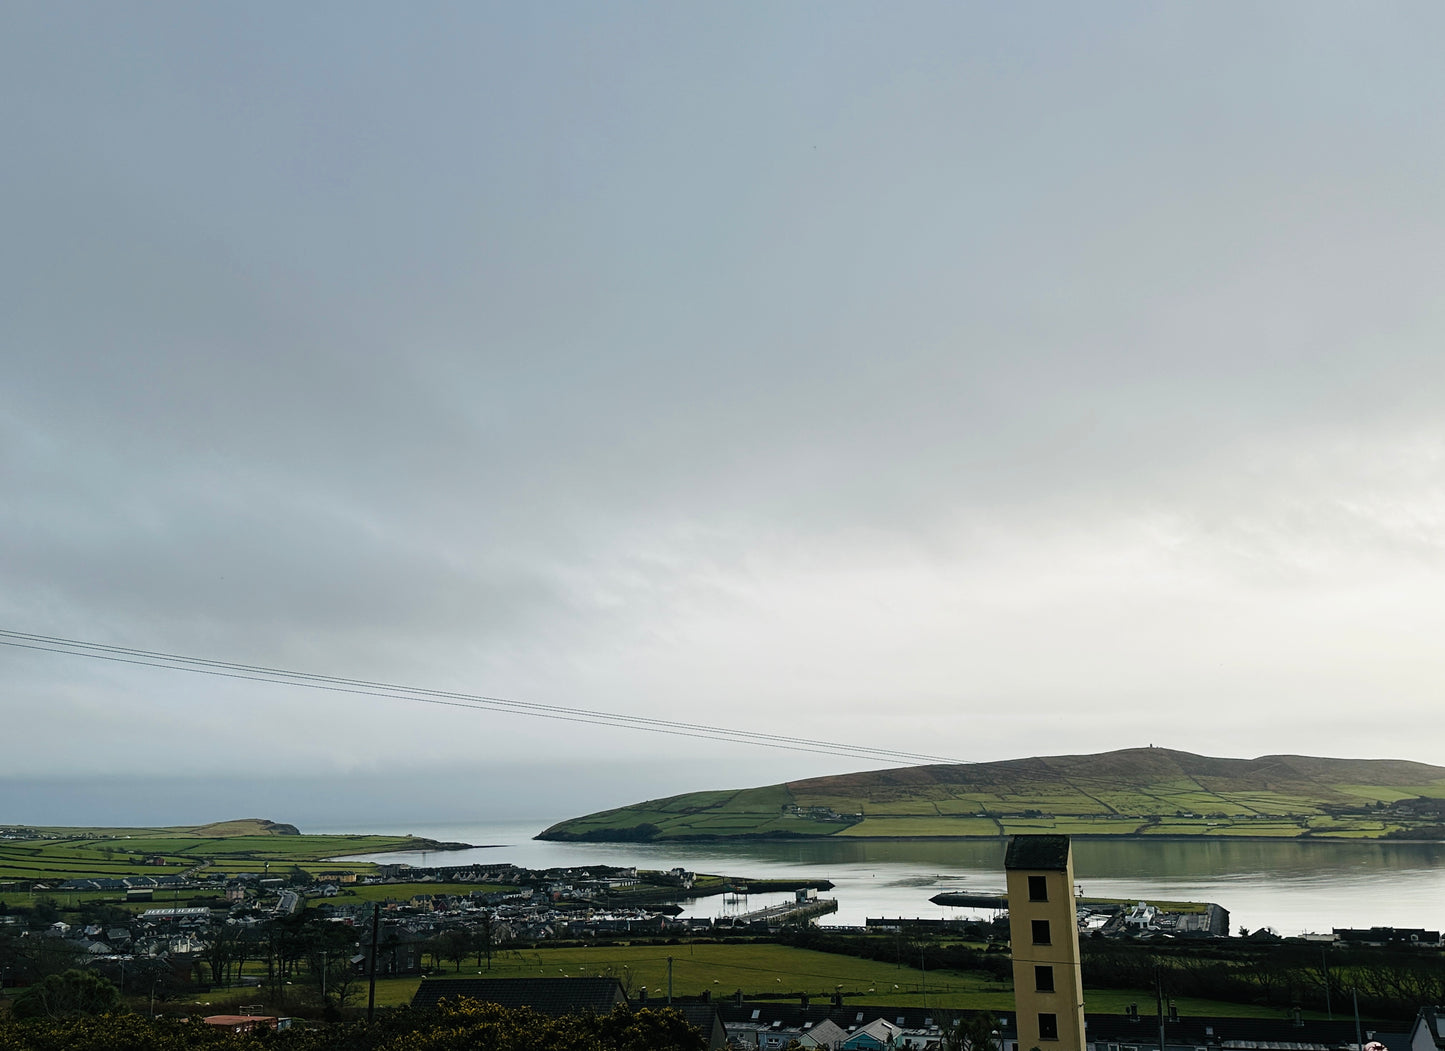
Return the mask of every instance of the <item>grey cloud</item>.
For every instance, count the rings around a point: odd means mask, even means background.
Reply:
[[[703,698],[751,718],[860,714],[862,737],[890,680],[907,696],[886,710],[924,721],[994,699],[1115,695],[1120,713],[1149,711],[1144,695],[1241,694],[1265,670],[1295,699],[1317,686],[1305,647],[1263,671],[1235,626],[1301,623],[1291,595],[1316,595],[1334,648],[1351,635],[1347,596],[1398,583],[1412,617],[1432,619],[1439,533],[1438,446],[1441,96],[1433,9],[1226,12],[1141,5],[1108,11],[842,7],[825,25],[801,9],[618,12],[476,8],[399,21],[385,12],[270,8],[6,12],[0,90],[23,101],[0,119],[14,150],[0,177],[7,218],[0,272],[10,364],[0,396],[0,610],[18,626],[256,660],[662,711]],[[1190,639],[1212,637],[1247,670],[1217,675],[1189,663]],[[351,727],[336,754],[371,755],[392,745],[383,729]],[[1423,672],[1380,672],[1381,691],[1417,697]],[[70,692],[27,660],[24,689],[52,699]],[[1191,668],[1181,689],[1164,661],[1133,659],[1132,639]],[[1017,726],[981,739],[998,750],[1033,748]],[[75,692],[102,698],[105,676]]]

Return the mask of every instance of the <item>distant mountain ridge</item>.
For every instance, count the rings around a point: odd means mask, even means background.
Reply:
[[[881,838],[988,837],[1035,832],[1061,832],[1078,835],[1445,839],[1445,768],[1408,760],[1331,758],[1274,754],[1253,759],[1219,758],[1149,746],[1094,754],[1026,758],[983,763],[910,767],[812,778],[759,788],[678,795],[563,821],[540,833],[539,839],[633,841],[835,836]]]

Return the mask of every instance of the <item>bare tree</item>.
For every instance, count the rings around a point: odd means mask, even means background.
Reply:
[[[498,949],[509,940],[509,927],[504,923],[498,923],[492,910],[483,910],[481,919],[477,926],[472,929],[473,947],[476,953],[479,968],[485,959],[487,969],[491,970],[494,951]]]
[[[441,956],[456,963],[456,972],[460,971],[462,960],[470,953],[472,945],[472,935],[468,930],[462,927],[453,927],[443,931],[438,939]]]

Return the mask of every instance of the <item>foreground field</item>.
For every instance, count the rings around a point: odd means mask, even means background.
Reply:
[[[494,956],[491,971],[471,965],[426,979],[379,979],[377,1004],[407,1004],[421,981],[445,981],[447,977],[616,976],[636,997],[644,986],[652,999],[666,996],[668,957],[673,960],[673,989],[676,996],[694,996],[709,991],[717,998],[742,990],[746,998],[797,998],[805,993],[816,1002],[841,991],[848,1003],[949,1007],[1012,1012],[1013,998],[1011,983],[990,981],[973,973],[946,971],[924,973],[914,968],[774,944],[703,944],[607,946],[526,950]],[[1179,1010],[1186,1015],[1229,1015],[1247,1017],[1279,1017],[1278,1008],[1175,997]],[[1129,1004],[1152,1002],[1153,990],[1085,990],[1088,1011],[1123,1012]]]
[[[540,838],[627,841],[817,836],[899,838],[994,837],[1036,833],[1061,833],[1078,836],[1190,836],[1306,838],[1445,838],[1445,768],[1415,762],[1275,756],[1252,760],[1220,759],[1149,747],[1087,756],[1065,756],[968,765],[917,767],[811,779],[753,789],[690,793],[567,820],[547,829]]]
[[[445,982],[449,977],[617,977],[637,1000],[645,987],[649,999],[666,998],[668,959],[673,959],[673,995],[695,997],[705,992],[722,999],[741,989],[746,999],[798,999],[806,993],[814,1003],[842,992],[847,1003],[1013,1011],[1012,984],[990,980],[978,974],[945,970],[922,972],[917,968],[775,944],[701,943],[669,945],[629,945],[529,949],[496,954],[490,970],[472,961],[429,977],[378,978],[376,1003],[382,1007],[408,1004],[422,981]],[[1183,1014],[1278,1018],[1279,1008],[1176,996],[1171,998]],[[1130,1003],[1152,1003],[1153,989],[1086,989],[1086,1006],[1089,1011],[1122,1013]],[[217,989],[205,995],[204,1005],[218,1011],[223,1005],[257,999],[255,988],[233,992]],[[366,1004],[365,981],[356,984],[352,1008]]]

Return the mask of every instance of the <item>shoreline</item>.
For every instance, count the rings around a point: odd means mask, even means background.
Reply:
[[[987,836],[965,835],[911,836],[828,835],[810,836],[795,835],[680,836],[643,840],[625,838],[613,839],[533,836],[531,841],[577,845],[598,844],[655,846],[709,844],[857,842],[1006,842],[1013,834],[1001,833]],[[1201,842],[1228,841],[1232,843],[1259,842],[1290,843],[1367,843],[1401,845],[1445,845],[1445,839],[1409,839],[1401,837],[1323,836],[1271,836],[1263,835],[1235,836],[1219,834],[1180,835],[1170,834],[1153,835],[1093,833],[1049,833],[1068,836],[1072,840],[1132,842]]]

